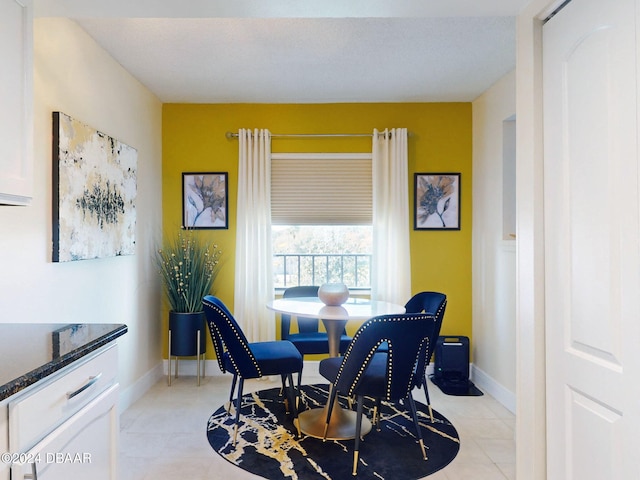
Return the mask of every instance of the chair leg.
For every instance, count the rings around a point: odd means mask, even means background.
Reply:
[[[297,400],[298,394],[297,396],[296,390],[293,383],[293,377],[291,373],[287,375],[289,383],[289,389],[287,389],[290,404],[292,405],[293,418],[293,422],[297,429],[297,437],[300,438],[301,434],[300,427],[298,419]]]
[[[413,398],[411,394],[409,394],[408,399],[408,406],[413,419],[422,454],[424,460],[427,460],[426,452],[418,419],[417,415],[416,406]]]
[[[337,390],[332,383],[330,385],[329,400],[327,408],[327,414],[323,437],[323,441],[326,441],[326,437],[333,409],[337,395]]]
[[[236,444],[237,436],[239,421],[241,406],[242,397],[244,381],[243,377],[240,377],[238,388],[238,393],[236,401],[236,409],[235,422],[234,431],[233,446],[237,445]]]
[[[381,430],[380,425],[381,398],[376,398],[372,419],[374,424],[376,425],[376,430],[379,431]]]
[[[432,423],[434,423],[433,411],[431,405],[430,400],[427,383],[427,378],[426,373],[423,379],[423,386],[427,405],[431,422]]]
[[[302,376],[302,370],[298,371],[297,383],[298,393],[300,390]],[[285,374],[281,374],[282,381],[282,385],[280,393],[282,395],[284,394],[285,382]],[[298,402],[296,402],[296,407],[298,406]],[[297,395],[295,399],[298,399]]]
[[[301,387],[302,373],[302,369],[299,373],[298,371],[297,379],[297,383],[295,392],[296,410],[296,414],[300,411],[301,401]]]
[[[286,382],[290,375],[288,374],[282,374],[281,377],[282,377],[281,396],[283,397],[283,401],[285,406],[285,414],[290,414],[292,409],[292,404],[290,398],[290,392],[287,387]],[[289,384],[291,388],[292,386],[291,380]]]
[[[302,371],[301,369],[298,373],[297,380],[297,386],[296,405],[296,409],[300,409],[300,403],[301,397],[300,395],[301,391],[301,387]]]
[[[227,409],[227,414],[230,415],[231,406],[233,403],[233,397],[238,377],[237,374],[234,374],[232,381],[229,397],[229,403]]]
[[[285,405],[285,413],[288,414],[292,412],[297,412],[297,404],[295,390],[291,373],[281,375],[282,381],[282,385],[281,390],[283,398]],[[289,381],[289,388],[287,388],[286,382]]]
[[[357,475],[357,469],[359,458],[359,447],[361,432],[361,424],[362,420],[364,397],[361,395],[357,395],[357,410],[356,429],[354,443],[354,447],[353,466],[352,475],[355,476]]]

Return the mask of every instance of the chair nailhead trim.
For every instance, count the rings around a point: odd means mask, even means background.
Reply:
[[[385,322],[391,322],[417,320],[432,315],[424,314],[417,314],[416,316],[410,317],[398,317],[386,316],[376,317],[368,321],[358,330],[344,355],[343,361],[338,371],[335,382],[337,384],[342,374],[348,357],[357,338],[359,338],[367,328],[376,323]],[[376,351],[381,344],[387,342],[389,346],[388,355],[388,362],[390,373],[393,371],[393,347],[390,339],[381,339],[368,353],[363,363],[355,377],[346,396],[352,396],[355,389]],[[388,382],[386,388],[385,397],[388,401],[390,399],[391,385],[391,375],[387,375]],[[421,346],[427,344],[427,355],[430,349],[428,336],[421,341]],[[409,395],[412,388],[413,380],[408,383],[409,387],[404,397]],[[419,348],[417,357],[414,361],[414,366],[419,361],[421,348]]]
[[[236,327],[223,310],[222,310],[216,305],[206,302],[206,304],[217,312],[225,320],[227,324],[232,330],[234,334],[251,360],[259,375],[259,377],[262,377],[262,373],[256,360],[247,343],[243,341],[242,336]],[[239,371],[238,364],[224,342],[222,335],[220,335],[221,342],[228,353],[232,364],[237,374]],[[215,329],[219,332],[217,325]]]

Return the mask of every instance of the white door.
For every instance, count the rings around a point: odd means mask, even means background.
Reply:
[[[638,156],[636,0],[572,0],[543,26],[544,147],[545,291],[547,386],[547,479],[552,480],[640,480],[640,327],[640,297]]]

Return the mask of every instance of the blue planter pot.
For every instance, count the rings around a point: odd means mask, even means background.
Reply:
[[[187,313],[171,312],[169,314],[169,328],[171,335],[170,350],[171,356],[195,356],[206,352],[206,329],[205,316],[204,312]],[[197,333],[200,332],[200,342],[198,346],[197,342]]]

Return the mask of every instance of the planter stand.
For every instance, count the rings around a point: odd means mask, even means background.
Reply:
[[[178,379],[178,369],[179,357],[197,357],[197,385],[200,386],[200,378],[205,376],[206,345],[204,334],[204,312],[192,313],[180,313],[170,312],[168,338],[168,385],[171,386],[172,357],[175,357],[174,377]]]

